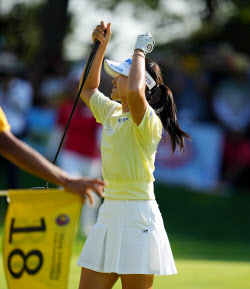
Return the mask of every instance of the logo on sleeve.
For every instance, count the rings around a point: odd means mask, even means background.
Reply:
[[[149,119],[151,119],[152,115],[152,109],[149,116]]]

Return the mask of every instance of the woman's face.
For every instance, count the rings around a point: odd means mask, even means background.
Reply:
[[[116,78],[114,78],[112,82],[113,86],[111,96],[112,99],[118,101],[122,101],[126,100],[127,91],[128,77],[119,74]]]

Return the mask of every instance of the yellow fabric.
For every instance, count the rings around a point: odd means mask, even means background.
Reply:
[[[152,108],[148,105],[142,121],[139,126],[134,123],[129,112],[123,114],[121,104],[111,100],[98,91],[91,96],[90,105],[92,111],[97,121],[103,124],[103,129],[101,149],[102,156],[103,176],[104,180],[109,184],[105,189],[105,194],[106,198],[119,199],[130,199],[144,200],[155,199],[153,186],[154,178],[153,173],[155,168],[154,165],[156,150],[162,134],[162,125],[160,120]]]
[[[8,285],[8,289],[24,289],[28,288],[45,289],[65,289],[67,286],[67,280],[72,244],[75,235],[77,219],[78,219],[81,207],[81,199],[79,195],[55,189],[40,189],[38,190],[13,190],[9,191],[10,202],[5,221],[4,256],[4,266]]]
[[[5,131],[10,130],[10,126],[7,121],[7,119],[1,107],[0,108],[0,132],[1,132]]]

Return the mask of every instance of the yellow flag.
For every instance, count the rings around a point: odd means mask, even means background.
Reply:
[[[5,220],[4,247],[4,266],[9,289],[24,289],[28,288],[41,289],[63,289],[67,287],[67,281],[72,244],[76,231],[76,225],[78,220],[81,207],[81,199],[79,195],[73,193],[69,193],[58,189],[41,189],[37,190],[10,190],[9,193],[10,202]]]

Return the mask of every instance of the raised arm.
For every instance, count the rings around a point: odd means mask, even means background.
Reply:
[[[146,87],[146,80],[145,59],[145,55],[153,50],[154,42],[153,38],[149,33],[144,35],[139,35],[136,42],[131,66],[129,71],[128,80],[127,101],[129,106],[129,110],[132,118],[134,122],[138,125],[141,123],[147,107],[147,102],[145,93]]]
[[[92,38],[94,43],[96,39],[101,42],[100,46],[97,52],[88,76],[86,80],[81,93],[81,97],[88,107],[90,107],[89,103],[91,95],[98,90],[98,89],[100,82],[100,77],[102,64],[107,45],[111,37],[111,23],[108,23],[106,27],[105,23],[102,20],[99,26],[98,24],[92,35]],[[81,85],[85,68],[84,68],[79,86]]]
[[[133,56],[131,67],[129,73],[128,80],[127,103],[128,101],[129,110],[134,123],[138,125],[141,123],[147,107],[147,102],[145,94],[145,90],[146,86],[145,81],[145,57],[143,51],[136,49]]]

